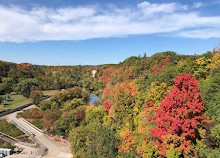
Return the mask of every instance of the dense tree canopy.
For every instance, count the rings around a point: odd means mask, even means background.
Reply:
[[[155,129],[151,130],[152,134],[151,133],[152,137],[156,137],[158,140],[157,145],[159,146],[158,149],[162,152],[161,154],[165,156],[170,148],[172,143],[174,148],[178,148],[179,154],[185,156],[190,155],[195,156],[194,150],[192,144],[197,145],[198,141],[196,140],[201,140],[202,136],[203,129],[208,121],[208,116],[207,118],[204,112],[204,103],[198,90],[199,86],[198,82],[191,74],[183,75],[180,74],[175,80],[176,83],[173,88],[167,96],[165,100],[161,104],[161,109],[156,110],[157,116],[158,114],[157,118],[154,122],[158,125]]]
[[[92,66],[46,66],[34,65],[26,63],[18,64],[0,61],[0,93],[3,95],[10,94],[11,91],[15,91],[27,97],[32,97],[39,105],[40,109],[36,110],[25,111],[22,116],[41,120],[43,129],[52,134],[62,135],[71,142],[71,151],[75,157],[115,157],[122,158],[126,157],[133,158],[168,157],[166,158],[193,157],[212,158],[216,157],[220,154],[219,145],[220,102],[219,98],[220,80],[219,72],[220,56],[220,49],[200,55],[180,55],[174,52],[167,52],[157,53],[150,57],[145,56],[131,57],[118,64],[112,64]],[[50,99],[41,101],[42,94],[38,91],[53,89],[59,90]],[[93,104],[95,105],[89,105],[89,91],[95,93],[100,99]],[[92,70],[98,70],[94,78],[92,75]],[[211,123],[210,119],[214,119]]]

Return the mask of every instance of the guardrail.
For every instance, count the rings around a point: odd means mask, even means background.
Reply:
[[[33,142],[35,142],[36,145],[40,147],[41,154],[42,156],[46,155],[48,150],[45,145],[44,145],[36,139],[34,134],[31,132],[30,138],[31,138]],[[32,124],[26,120],[22,118],[20,118],[20,120],[26,123],[33,128],[38,132],[41,134],[44,134],[44,132]],[[19,124],[18,121],[17,123]],[[25,127],[24,128],[27,130]]]
[[[39,133],[44,134],[44,131],[43,131],[29,122],[23,118],[18,118],[21,120],[26,123],[39,132]]]
[[[12,123],[23,132],[28,136],[34,136],[34,134],[22,125],[16,121],[14,120],[12,120],[11,123]]]

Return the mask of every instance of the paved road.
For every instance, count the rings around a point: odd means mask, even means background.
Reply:
[[[70,148],[69,144],[65,144],[58,142],[55,141],[44,135],[43,135],[38,131],[23,121],[17,118],[16,117],[17,113],[21,111],[19,111],[5,116],[0,119],[7,119],[16,121],[22,125],[30,131],[35,134],[35,137],[39,143],[40,143],[47,147],[48,151],[47,155],[43,156],[46,158],[71,158],[72,156],[72,154],[70,152]],[[33,158],[34,157],[38,157],[37,154],[35,154],[36,156],[33,154]],[[33,106],[31,106],[27,109],[35,107]],[[15,155],[18,157],[19,157],[19,155]],[[25,156],[23,155],[22,155],[23,157]],[[29,156],[30,158],[30,155]]]

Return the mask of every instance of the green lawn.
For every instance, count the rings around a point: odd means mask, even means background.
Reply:
[[[9,101],[5,102],[4,101],[1,105],[0,103],[0,112],[3,111],[10,109],[13,109],[29,103],[32,103],[32,99],[31,98],[27,98],[22,95],[18,95],[12,92],[9,96],[10,96],[11,99]],[[56,92],[58,91],[56,90],[49,90],[45,91],[42,91],[44,95],[45,96],[52,95]],[[4,96],[3,94],[2,98]]]
[[[5,102],[3,102],[0,106],[0,111],[8,110],[9,109],[13,109],[21,106],[32,102],[32,99],[24,97],[23,95],[19,95],[12,93],[9,95],[11,99],[9,101]]]
[[[49,90],[45,91],[42,91],[45,97],[46,96],[52,95],[58,91],[59,90]]]

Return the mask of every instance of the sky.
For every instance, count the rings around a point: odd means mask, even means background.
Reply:
[[[149,57],[158,52],[169,51],[174,51],[180,54],[201,54],[212,50],[220,43],[220,0],[142,0],[0,0],[0,60],[9,61],[19,63],[25,62],[42,65],[93,65],[113,63],[117,64],[128,57],[142,55],[146,53]]]

